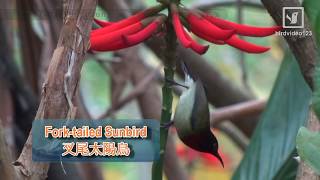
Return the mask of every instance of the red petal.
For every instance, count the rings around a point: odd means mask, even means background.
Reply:
[[[181,23],[178,12],[175,7],[172,7],[172,15],[173,25],[176,32],[176,34],[178,38],[181,43],[185,48],[189,48],[191,45],[191,44],[190,40],[187,39],[184,32],[184,28]]]
[[[95,36],[112,32],[116,30],[121,29],[125,27],[138,22],[149,16],[153,15],[157,13],[163,9],[163,7],[162,5],[158,5],[145,10],[129,17],[120,21],[116,22],[109,26],[99,29],[92,31],[91,36]]]
[[[226,29],[233,29],[235,30],[237,34],[245,36],[260,37],[268,36],[273,34],[278,31],[282,30],[282,27],[280,26],[266,27],[258,27],[240,24],[239,24],[229,21],[216,17],[205,14],[204,16],[207,20],[221,28]]]
[[[149,16],[157,13],[163,9],[163,6],[159,5],[145,10],[129,17],[120,21],[116,22],[109,26],[95,30],[92,31],[91,36],[101,35],[104,34],[109,33],[114,31],[125,27],[138,22],[145,18]]]
[[[106,27],[111,25],[115,23],[110,22],[97,19],[94,19],[95,23],[102,27]]]
[[[201,38],[209,42],[220,45],[224,45],[225,43],[225,42],[221,40],[217,40],[212,37],[211,37],[207,35],[202,32],[197,31],[199,30],[193,29],[192,32]]]
[[[234,30],[224,30],[211,23],[205,19],[203,18],[198,17],[194,14],[190,12],[187,17],[187,19],[189,23],[191,26],[191,30],[194,31],[200,32],[205,35],[213,38],[217,40],[224,40],[228,39],[234,34]]]
[[[91,33],[91,36],[96,36],[106,34],[117,30],[138,22],[139,21],[140,21],[145,17],[143,13],[139,12],[141,13],[139,13],[121,21],[115,23],[109,26],[95,30],[94,29]]]
[[[137,33],[135,34],[130,35],[126,36],[123,36],[125,42],[130,46],[132,46],[140,43],[141,42],[145,41],[147,39],[156,31],[159,26],[160,22],[158,21],[154,21],[145,28]]]
[[[193,43],[192,42],[191,47],[195,52],[196,52],[201,55],[206,53],[208,51],[209,47],[209,45],[203,46],[196,43],[197,44]]]
[[[103,44],[99,46],[93,47],[91,45],[90,50],[97,51],[112,51],[121,49],[126,48],[129,46],[122,40],[118,40],[118,41],[111,43],[107,44]]]
[[[145,40],[152,35],[153,32],[158,28],[159,24],[159,22],[155,21],[153,22],[145,28],[137,33],[129,36],[121,36],[122,38],[112,43],[105,43],[101,44],[98,46],[92,46],[91,44],[91,50],[98,51],[112,51],[130,47],[140,43],[141,42]]]
[[[191,41],[191,49],[195,51],[196,52],[201,55],[205,53],[206,53],[209,48],[208,44],[207,46],[205,46],[200,44],[191,38],[191,37],[183,28],[183,32],[186,38],[190,41]]]
[[[104,47],[107,44],[113,43],[114,42],[120,40],[123,35],[127,35],[135,33],[139,31],[143,28],[143,26],[141,22],[139,22],[132,25],[122,29],[109,33],[104,35],[98,36],[92,36],[90,37],[91,47],[93,49],[100,49],[100,47]]]
[[[229,45],[246,52],[249,53],[263,53],[269,50],[271,48],[257,45],[254,44],[241,39],[235,35],[233,35],[230,39],[226,40],[226,43],[229,44]]]

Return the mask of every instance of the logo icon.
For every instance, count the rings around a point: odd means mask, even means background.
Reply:
[[[286,28],[304,28],[304,8],[302,7],[283,7],[282,11],[283,13],[283,27]]]

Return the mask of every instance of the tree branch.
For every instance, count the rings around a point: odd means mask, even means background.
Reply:
[[[64,119],[68,117],[73,108],[68,101],[68,97],[72,99],[76,90],[80,75],[80,72],[85,55],[89,45],[88,41],[96,5],[96,0],[69,0],[67,3],[66,13],[67,15],[64,20],[64,24],[62,29],[57,47],[54,53],[48,70],[46,82],[43,88],[41,101],[35,119]],[[24,179],[46,179],[49,164],[43,163],[33,162],[31,157],[32,155],[32,135],[31,132],[20,156],[14,164],[16,169]],[[70,76],[64,75],[69,72]]]
[[[249,141],[248,137],[243,134],[235,125],[228,121],[218,124],[216,128],[218,129],[227,135],[242,151],[245,151],[248,145],[249,145]]]
[[[12,27],[8,23],[10,22],[4,14],[0,12],[0,26],[4,28],[0,28],[0,74],[6,82],[12,96],[14,107],[14,116],[15,122],[17,126],[23,133],[15,133],[17,141],[17,149],[21,149],[26,137],[23,137],[23,134],[27,134],[30,129],[32,124],[32,120],[35,114],[38,102],[29,85],[24,80],[20,73],[16,64],[13,58],[12,51],[12,45],[10,42],[10,37],[12,37],[9,32],[12,32]],[[10,8],[6,6],[8,2],[4,0],[1,0],[1,4],[5,7]]]
[[[242,150],[245,151],[246,148],[249,143],[249,140],[247,136],[242,132],[233,124],[230,121],[234,122],[239,121],[239,124],[240,123],[251,117],[257,116],[257,117],[261,115],[261,114],[265,108],[266,104],[266,101],[262,100],[254,100],[246,102],[245,102],[216,109],[211,114],[211,120],[210,120],[212,129],[214,127],[222,131],[231,138],[234,143]]]
[[[158,69],[155,69],[151,72],[137,84],[131,92],[126,96],[112,105],[113,106],[98,118],[99,119],[103,119],[113,115],[113,113],[117,111],[130,102],[140,95],[145,92],[145,89],[147,89],[158,73]]]
[[[24,68],[24,76],[32,88],[35,94],[38,94],[38,73],[40,61],[40,53],[39,49],[41,49],[42,43],[38,37],[33,30],[31,22],[31,14],[32,8],[34,4],[33,1],[21,0],[17,0],[16,3],[17,8],[18,26],[19,26],[18,31],[20,36],[22,56]]]
[[[265,108],[266,104],[266,100],[251,100],[253,101],[249,101],[236,104],[216,109],[211,113],[211,125],[212,127],[217,126],[224,121],[229,120],[234,122],[243,119],[249,118],[254,116],[258,116],[262,113]]]
[[[12,160],[11,158],[13,157],[12,151],[10,151],[5,139],[5,134],[4,130],[2,126],[1,119],[0,120],[0,168],[1,178],[5,179],[6,180],[16,180],[20,178],[11,164]]]
[[[62,1],[60,0],[56,1],[52,1],[34,0],[35,7],[36,9],[36,13],[39,12],[37,15],[40,19],[40,22],[42,26],[44,33],[45,38],[43,39],[43,43],[40,56],[40,61],[39,66],[37,70],[38,76],[38,89],[41,90],[44,80],[45,82],[46,75],[51,58],[52,55],[56,45],[58,41],[60,30],[61,32],[62,22],[62,12],[60,12],[62,9]],[[61,13],[61,15],[57,14],[58,12]]]
[[[219,2],[211,0],[208,0],[204,2],[197,2],[197,3],[192,5],[192,8],[197,9],[199,9],[203,11],[208,11],[212,9],[212,8],[221,7],[232,6],[236,6],[238,5],[236,1],[221,1]],[[242,1],[241,4],[242,6],[255,8],[260,9],[265,9],[263,5],[261,5],[261,3],[254,2],[248,1]]]
[[[318,55],[316,46],[316,42],[314,36],[300,36],[284,36],[292,52],[295,56],[299,64],[302,73],[306,81],[312,90],[313,88],[313,75],[315,67],[316,60],[318,59]],[[300,1],[296,0],[262,0],[262,2],[270,14],[278,25],[282,26],[282,7],[301,7]],[[286,29],[286,31],[300,31],[298,32],[307,31],[311,31],[311,29],[307,16],[303,16],[305,17],[304,21],[305,27],[296,29]]]

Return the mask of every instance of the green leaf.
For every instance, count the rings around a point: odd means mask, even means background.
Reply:
[[[320,6],[320,1],[318,0],[304,0],[302,5],[305,9],[305,13],[307,14],[310,21],[312,25],[315,25],[316,19],[319,14],[320,10],[319,8]]]
[[[299,130],[297,137],[297,146],[298,153],[302,160],[311,167],[312,167],[315,172],[319,175],[320,175],[320,133],[314,132],[309,131],[307,128],[303,127]]]
[[[253,180],[262,179],[266,180],[277,179],[281,180],[286,179],[294,179],[298,163],[293,161],[292,157],[295,147],[295,139],[299,128],[306,122],[308,114],[308,109],[312,94],[310,89],[305,82],[301,74],[300,70],[296,61],[292,55],[287,54],[281,66],[279,74],[266,109],[261,118],[252,138],[249,146],[240,165],[233,176],[233,180]]]
[[[282,166],[275,177],[272,179],[279,180],[292,180],[296,179],[297,169],[297,161],[292,157],[297,156],[295,151],[293,151],[287,160]]]

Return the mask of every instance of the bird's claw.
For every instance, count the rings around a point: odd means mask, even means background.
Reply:
[[[165,80],[168,84],[169,83],[170,86],[180,86],[185,88],[188,89],[189,87],[183,84],[177,82],[171,79],[166,78]]]
[[[174,123],[174,121],[170,121],[170,122],[159,125],[161,126],[159,127],[167,129],[170,128]]]

